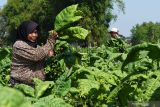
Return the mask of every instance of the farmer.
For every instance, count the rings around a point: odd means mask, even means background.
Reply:
[[[24,21],[17,29],[17,34],[15,43],[13,45],[13,52],[11,68],[11,77],[10,82],[13,87],[16,83],[17,84],[21,83],[33,86],[33,78],[37,78],[43,80],[45,80],[45,74],[43,70],[44,68],[44,61],[46,57],[48,57],[53,56],[53,52],[52,50],[54,46],[55,40],[57,39],[58,35],[56,32],[51,33],[48,38],[46,44],[43,46],[38,46],[37,43],[37,39],[39,36],[38,37],[39,26],[36,22],[32,21]]]
[[[124,36],[119,34],[119,30],[116,28],[111,28],[110,32],[108,33],[110,33],[112,38],[120,38],[125,39],[125,37]]]
[[[113,47],[118,50],[116,51],[122,53],[125,52],[125,46],[127,46],[127,44],[125,40],[125,37],[119,34],[119,32],[117,28],[111,28],[111,30],[109,32],[111,36],[111,37],[108,42],[107,44],[109,47]]]
[[[109,33],[110,33],[112,38],[118,38],[119,37],[118,34],[118,29],[116,28],[112,28]]]

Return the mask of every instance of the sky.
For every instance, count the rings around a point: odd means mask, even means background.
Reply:
[[[130,30],[137,24],[142,24],[144,22],[150,22],[148,21],[156,22],[160,22],[160,11],[159,13],[160,7],[160,0],[124,0],[125,4],[125,14],[124,14],[121,12],[115,11],[116,14],[117,12],[118,17],[116,21],[112,21],[110,25],[110,28],[115,27],[119,29],[119,33],[127,37],[131,35],[131,34]],[[0,0],[0,7],[4,5],[2,4],[5,4],[7,0]]]
[[[0,0],[0,8],[8,1],[6,0]]]
[[[131,35],[131,34],[130,30],[134,27],[132,26],[136,26],[136,24],[142,24],[144,22],[150,22],[148,21],[156,22],[160,22],[160,0],[124,0],[125,2],[125,13],[124,15],[121,11],[121,13],[118,13],[118,18],[115,22],[111,22],[110,27],[115,27],[119,29],[119,33],[127,37]]]

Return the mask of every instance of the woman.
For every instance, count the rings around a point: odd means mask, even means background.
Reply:
[[[54,46],[55,41],[58,36],[56,32],[54,32],[49,36],[47,41],[45,45],[43,46],[38,46],[37,43],[38,34],[39,28],[38,24],[32,21],[25,21],[18,27],[17,32],[17,37],[16,41],[13,46],[13,52],[11,70],[11,78],[10,82],[12,86],[16,84],[22,83],[25,84],[29,85],[33,85],[33,78],[38,78],[42,80],[45,80],[44,67],[44,62],[45,58],[53,55],[53,51],[52,50]]]

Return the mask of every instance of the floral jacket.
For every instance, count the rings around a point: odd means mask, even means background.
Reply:
[[[37,46],[37,48],[35,48],[29,45],[25,42],[21,40],[18,40],[14,43],[13,48],[12,62],[11,67],[11,78],[14,78],[12,79],[17,80],[23,83],[29,84],[33,84],[32,83],[33,78],[38,78],[42,80],[46,79],[45,78],[44,69],[44,61],[47,56],[48,58],[48,54],[49,50],[53,49],[55,41],[51,39],[46,41],[48,42],[43,46]]]

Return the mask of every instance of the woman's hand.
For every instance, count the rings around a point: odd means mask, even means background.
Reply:
[[[58,37],[58,33],[56,31],[52,30],[50,31],[49,32],[49,36],[50,34],[49,38],[53,39],[57,39]]]
[[[53,50],[49,50],[48,55],[50,57],[54,55],[54,54]]]

